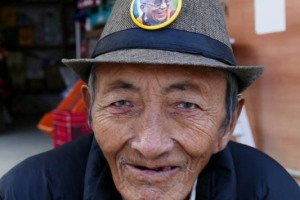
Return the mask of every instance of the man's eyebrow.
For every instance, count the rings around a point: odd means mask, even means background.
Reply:
[[[110,90],[124,89],[133,90],[139,90],[138,88],[131,83],[130,83],[126,81],[120,80],[118,80],[114,82],[110,84],[111,85],[107,88]]]
[[[184,91],[185,90],[189,90],[197,92],[200,92],[201,90],[197,84],[190,83],[186,82],[182,82],[178,83],[174,83],[164,88],[164,92],[168,93],[169,92],[176,90]]]

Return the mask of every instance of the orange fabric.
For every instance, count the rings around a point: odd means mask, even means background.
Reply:
[[[59,104],[56,108],[55,110],[64,111],[64,110],[69,111],[70,111],[77,114],[82,113],[87,113],[87,109],[84,104],[83,100],[81,96],[81,87],[86,84],[82,80],[78,80],[72,89],[69,93]],[[53,115],[53,111],[46,113],[39,122],[37,126],[37,128],[52,137],[54,132]]]

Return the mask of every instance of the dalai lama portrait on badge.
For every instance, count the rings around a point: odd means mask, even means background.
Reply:
[[[141,16],[139,16],[138,21],[144,25],[153,26],[161,24],[165,22],[172,17],[175,12],[175,10],[171,10],[170,8],[171,0],[140,0],[140,6]]]

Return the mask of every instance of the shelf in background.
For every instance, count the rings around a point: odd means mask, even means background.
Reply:
[[[75,49],[75,44],[71,44],[67,45],[38,45],[22,46],[15,46],[7,47],[8,50],[49,50],[64,49],[64,48],[67,49]]]
[[[57,0],[49,1],[43,0],[45,1],[32,0],[34,1],[10,1],[2,2],[1,5],[3,7],[7,6],[12,7],[22,7],[27,6],[25,7],[40,6],[50,6],[63,5],[72,4],[76,4],[76,2],[74,1],[69,1]]]

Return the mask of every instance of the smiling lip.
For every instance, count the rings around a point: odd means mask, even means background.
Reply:
[[[157,18],[159,18],[159,20],[165,20],[166,18],[166,14],[162,13],[163,14],[159,14],[158,13]]]
[[[162,11],[157,13],[159,16],[166,16],[166,15],[165,11]]]
[[[167,177],[172,175],[180,170],[180,167],[178,166],[163,166],[151,167],[147,167],[139,165],[127,164],[126,166],[127,168],[132,174],[137,175],[141,178],[143,177],[148,179],[157,179]]]

